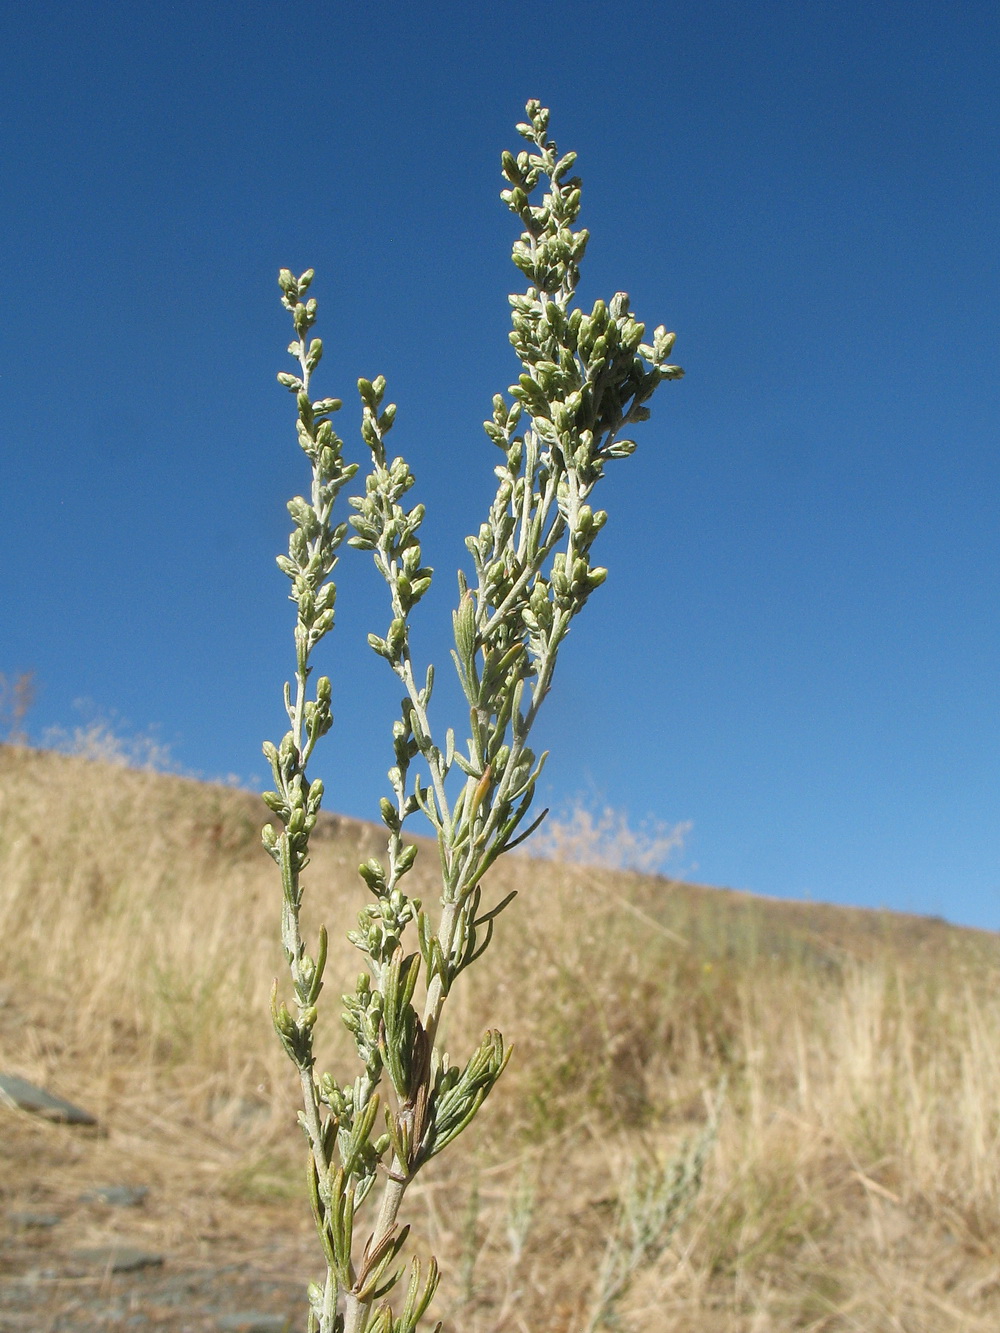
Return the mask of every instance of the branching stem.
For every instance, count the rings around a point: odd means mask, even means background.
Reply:
[[[363,495],[352,498],[351,545],[370,552],[388,587],[391,620],[385,635],[369,635],[372,650],[389,662],[405,693],[392,736],[391,795],[380,802],[387,850],[359,868],[371,896],[349,937],[366,960],[353,994],[344,996],[344,1021],[354,1038],[361,1071],[344,1083],[315,1069],[313,1037],[327,953],[325,927],[311,957],[300,928],[303,871],[324,788],[305,774],[315,745],[331,726],[331,683],[322,676],[310,696],[310,652],[333,625],[336,588],[332,576],[347,526],[332,524],[333,503],[357,469],[345,461],[330,419],[341,403],[311,398],[311,376],[323,353],[320,341],[306,338],[316,319],[316,302],[306,296],[314,274],[279,274],[283,303],[292,316],[297,373],[278,376],[297,401],[299,442],[313,469],[308,501],[298,496],[288,503],[293,525],[287,556],[278,557],[296,605],[294,693],[284,690],[290,729],[279,746],[265,744],[276,788],[264,797],[282,827],[265,826],[264,845],[280,867],[283,897],[281,935],[294,993],[294,1013],[273,994],[272,1009],[277,1034],[299,1073],[315,1218],[328,1265],[325,1282],[310,1287],[310,1333],[415,1333],[438,1286],[434,1261],[425,1277],[414,1259],[402,1309],[394,1314],[389,1297],[399,1274],[394,1263],[407,1234],[398,1221],[406,1189],[423,1166],[469,1124],[503,1071],[510,1052],[499,1032],[490,1030],[463,1066],[452,1066],[436,1046],[442,1013],[457,977],[485,950],[507,899],[483,906],[487,872],[499,857],[533,830],[521,830],[546,756],[535,756],[528,742],[571,622],[606,574],[590,562],[591,547],[606,518],[587,504],[607,462],[633,451],[619,431],[649,414],[643,405],[661,381],[682,373],[667,361],[674,337],[659,327],[648,345],[623,293],[585,313],[572,305],[588,233],[572,230],[580,209],[580,184],[548,135],[549,111],[530,101],[520,132],[529,148],[503,155],[504,201],[525,226],[512,257],[529,282],[526,292],[511,297],[514,348],[522,371],[508,398],[496,394],[485,432],[502,453],[496,494],[478,534],[466,539],[474,576],[459,575],[453,655],[468,706],[469,730],[463,751],[449,727],[444,746],[435,743],[431,712],[432,668],[421,685],[410,651],[410,615],[431,584],[433,570],[423,565],[419,535],[424,510],[400,503],[415,481],[407,463],[385,452],[396,406],[383,404],[385,379],[361,380],[362,436],[372,456]],[[440,903],[428,909],[404,889],[418,850],[404,839],[405,823],[420,810],[436,833],[441,874]],[[363,1247],[355,1243],[355,1216],[382,1176],[375,1222]],[[541,205],[529,200],[544,182]]]

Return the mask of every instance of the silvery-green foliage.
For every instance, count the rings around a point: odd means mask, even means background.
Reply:
[[[619,1194],[617,1212],[598,1275],[596,1293],[585,1333],[597,1333],[602,1328],[617,1329],[620,1325],[618,1315],[620,1304],[638,1273],[654,1264],[666,1250],[678,1228],[686,1217],[700,1189],[705,1164],[717,1137],[718,1119],[725,1093],[725,1083],[719,1087],[706,1124],[695,1140],[683,1143],[676,1155],[664,1163],[652,1158],[631,1161],[625,1170]]]
[[[342,1013],[359,1055],[357,1072],[345,1082],[315,1068],[314,1035],[327,952],[325,929],[311,955],[300,933],[301,877],[324,789],[305,774],[313,748],[331,726],[331,685],[323,676],[309,693],[310,653],[334,623],[336,554],[348,530],[331,519],[334,501],[356,472],[330,422],[341,402],[311,397],[310,380],[323,352],[320,340],[310,337],[317,304],[306,296],[314,273],[280,272],[283,303],[293,317],[296,372],[278,376],[297,401],[299,441],[313,469],[310,495],[288,503],[293,525],[287,556],[278,557],[297,607],[295,684],[284,692],[290,727],[279,746],[265,745],[276,788],[264,797],[282,825],[263,829],[264,845],[280,867],[283,887],[282,937],[294,994],[292,1009],[273,994],[273,1024],[300,1077],[314,1214],[327,1261],[327,1279],[310,1287],[310,1328],[325,1333],[409,1333],[417,1328],[438,1286],[436,1262],[424,1274],[415,1259],[398,1315],[388,1299],[403,1272],[396,1264],[408,1232],[397,1220],[405,1190],[420,1169],[470,1123],[502,1072],[510,1053],[500,1033],[491,1029],[464,1063],[454,1064],[435,1045],[440,1015],[456,979],[489,945],[496,919],[512,898],[491,902],[483,879],[490,866],[538,825],[527,820],[543,760],[528,740],[570,623],[606,575],[590,554],[607,516],[588,503],[607,463],[634,451],[626,430],[650,415],[645,405],[661,381],[683,373],[668,360],[675,336],[659,326],[648,341],[623,292],[585,312],[572,304],[588,233],[573,229],[580,209],[580,181],[571,175],[575,154],[561,155],[548,136],[549,112],[532,100],[518,130],[528,147],[502,156],[503,200],[524,226],[512,257],[530,285],[511,299],[514,347],[523,369],[508,398],[496,394],[486,433],[500,453],[497,490],[485,521],[467,541],[472,572],[460,573],[452,655],[470,711],[467,734],[460,745],[452,728],[436,740],[429,715],[434,668],[417,669],[410,650],[410,616],[432,582],[419,543],[424,506],[405,507],[414,478],[408,464],[385,449],[397,410],[384,402],[385,379],[359,380],[363,438],[372,459],[362,495],[352,498],[350,545],[370,553],[388,588],[389,624],[368,641],[403,686],[402,710],[392,729],[393,760],[380,812],[387,836],[385,855],[359,867],[370,897],[350,935],[365,964]],[[436,834],[441,876],[440,902],[432,911],[407,893],[404,881],[418,854],[404,829],[419,811]],[[375,1219],[361,1228],[355,1213],[377,1186]]]

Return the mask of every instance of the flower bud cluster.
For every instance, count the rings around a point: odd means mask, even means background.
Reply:
[[[290,728],[279,745],[264,744],[275,787],[263,797],[282,824],[280,832],[270,823],[262,832],[265,848],[281,867],[283,888],[282,938],[295,992],[295,1012],[272,994],[272,1017],[280,1041],[300,1072],[306,1101],[300,1118],[308,1138],[314,1211],[328,1262],[328,1283],[311,1288],[310,1301],[317,1327],[328,1333],[335,1327],[338,1288],[367,1298],[386,1295],[398,1276],[388,1270],[405,1236],[401,1232],[357,1273],[352,1260],[354,1210],[376,1183],[379,1165],[392,1149],[391,1134],[376,1132],[379,1084],[386,1066],[385,998],[367,972],[344,1004],[344,1020],[355,1039],[364,1072],[343,1089],[330,1075],[314,1075],[313,1040],[327,954],[327,936],[322,927],[315,959],[307,951],[300,931],[301,881],[323,794],[323,783],[306,778],[306,765],[316,743],[331,727],[331,686],[327,677],[319,677],[312,698],[308,693],[309,659],[316,644],[333,626],[336,591],[332,576],[348,525],[333,525],[331,514],[338,493],[358,469],[343,460],[342,443],[328,418],[342,406],[336,398],[311,399],[310,378],[322,355],[321,340],[308,337],[317,317],[316,301],[305,297],[313,275],[311,270],[297,278],[284,269],[279,276],[283,303],[291,314],[296,337],[288,349],[299,362],[299,374],[279,374],[279,381],[296,397],[298,440],[311,465],[312,483],[309,497],[297,496],[287,505],[293,525],[287,554],[277,561],[291,583],[291,598],[297,607],[295,684],[284,691]],[[357,937],[377,976],[390,972],[404,928],[420,911],[395,885],[412,865],[416,848],[401,842],[387,874],[376,860],[364,867],[377,904],[362,912]],[[413,562],[405,514],[395,544],[411,577],[402,594],[420,593],[421,570]],[[413,482],[394,464],[393,483],[400,495]],[[388,430],[395,409],[387,409],[376,420],[376,429]],[[419,1290],[433,1294],[436,1273]],[[397,757],[406,757],[407,744],[398,744]]]
[[[361,378],[358,385],[363,407],[362,436],[372,453],[373,469],[366,479],[365,497],[353,498],[349,502],[359,512],[349,520],[356,533],[349,540],[349,544],[359,549],[372,551],[378,568],[392,588],[395,619],[404,622],[393,643],[392,630],[377,650],[392,663],[398,662],[405,639],[405,619],[430,586],[433,570],[422,566],[418,531],[425,512],[422,504],[406,512],[398,502],[414,483],[413,473],[401,457],[388,462],[385,450],[385,438],[395,419],[396,409],[394,403],[381,410],[386,381],[380,376],[373,383]]]
[[[535,145],[535,153],[503,154],[502,169],[513,187],[500,195],[527,228],[514,247],[513,261],[532,281],[527,293],[510,297],[513,308],[511,342],[525,369],[510,392],[532,416],[536,430],[565,466],[573,466],[589,485],[600,477],[604,460],[631,454],[635,443],[615,438],[624,425],[648,418],[644,405],[662,380],[681,377],[682,369],[667,362],[675,337],[659,326],[651,343],[643,342],[645,327],[630,314],[628,295],[619,292],[608,305],[598,299],[589,315],[568,307],[579,278],[579,265],[588,233],[568,230],[580,211],[580,181],[564,177],[576,158],[572,153],[560,158],[556,144],[547,138],[548,113],[535,102],[528,103],[530,122],[518,126],[520,134]],[[530,205],[529,196],[544,177],[550,183],[539,207]],[[497,444],[505,445],[490,423],[486,430]]]
[[[525,227],[512,252],[515,265],[530,278],[527,293],[512,296],[512,343],[523,370],[510,392],[513,403],[496,394],[486,433],[504,454],[488,519],[466,543],[474,564],[474,583],[460,577],[460,602],[454,614],[455,662],[470,708],[471,731],[467,755],[455,754],[455,763],[466,775],[466,789],[451,811],[451,845],[442,854],[459,852],[460,873],[447,880],[453,900],[460,904],[450,956],[452,973],[470,956],[470,940],[488,919],[462,907],[496,857],[527,835],[517,833],[530,805],[541,766],[526,741],[551,681],[556,654],[572,620],[607,573],[590,561],[590,551],[607,515],[587,502],[607,460],[632,453],[634,442],[618,437],[623,426],[649,416],[644,404],[662,380],[682,373],[666,362],[674,337],[659,327],[649,345],[622,292],[588,312],[570,308],[589,234],[573,230],[581,206],[580,180],[571,174],[576,154],[561,155],[548,136],[549,112],[533,100],[518,130],[534,150],[501,156],[507,186],[500,196]],[[540,204],[531,198],[545,182]],[[517,433],[525,415],[531,426]]]
[[[354,994],[343,995],[344,1010],[343,1021],[354,1037],[358,1051],[367,1070],[377,1084],[383,1061],[379,1049],[383,1001],[381,993],[376,989],[372,989],[369,974],[364,972],[359,974]]]
[[[313,278],[312,269],[297,279],[286,269],[279,274],[283,305],[291,311],[298,338],[289,345],[289,353],[300,362],[300,375],[279,374],[279,381],[295,395],[298,411],[297,430],[300,444],[312,466],[312,491],[309,501],[298,495],[287,504],[294,525],[289,541],[288,556],[278,556],[278,565],[292,582],[291,598],[297,605],[296,648],[300,669],[314,646],[333,627],[336,587],[329,579],[337,563],[336,551],[346,534],[346,525],[332,526],[329,519],[338,493],[358,468],[343,461],[343,443],[334,431],[329,417],[343,405],[337,399],[312,400],[309,393],[309,379],[323,353],[320,339],[313,339],[307,344],[304,337],[316,321],[317,301],[301,301]]]
[[[573,232],[572,227],[580,212],[581,182],[577,177],[566,177],[577,159],[574,152],[559,158],[555,144],[547,139],[549,112],[536,101],[530,101],[525,108],[531,123],[519,123],[517,128],[522,137],[534,145],[536,152],[504,153],[501,160],[502,170],[511,188],[501,191],[501,199],[522,221],[526,230],[513,248],[513,261],[540,292],[553,295],[568,285],[572,290],[579,278],[579,264],[583,257],[589,237],[587,230]],[[544,176],[551,185],[540,206],[530,204],[530,197]]]

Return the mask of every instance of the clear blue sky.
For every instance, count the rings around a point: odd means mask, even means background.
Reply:
[[[595,791],[631,818],[694,822],[680,866],[700,880],[769,893],[938,913],[961,922],[1000,927],[1000,621],[998,617],[998,202],[1000,9],[994,2],[694,3],[473,4],[65,3],[7,6],[0,62],[3,312],[0,318],[0,672],[34,669],[40,690],[29,731],[76,724],[75,699],[159,733],[181,765],[204,774],[261,775],[260,738],[281,733],[279,691],[290,665],[290,604],[272,556],[286,544],[285,500],[306,484],[287,395],[274,382],[290,334],[274,280],[279,266],[314,267],[326,353],[316,387],[346,399],[339,425],[360,460],[354,380],[384,372],[400,412],[392,443],[408,455],[429,510],[424,551],[439,573],[416,640],[417,652],[444,659],[455,568],[491,490],[493,451],[478,425],[517,370],[506,340],[514,221],[498,201],[498,159],[529,96],[552,107],[554,138],[578,152],[590,244],[581,292],[586,301],[627,289],[640,318],[676,329],[686,380],[662,388],[635,457],[610,471],[602,502],[612,516],[598,549],[611,574],[573,630],[544,720],[547,804]],[[372,818],[390,760],[386,732],[396,690],[363,638],[387,621],[380,589],[361,555],[342,561],[339,632],[321,664],[333,674],[339,724],[321,759],[333,809]]]

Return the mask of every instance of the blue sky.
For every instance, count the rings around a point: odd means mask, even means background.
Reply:
[[[581,289],[583,302],[627,289],[640,318],[675,329],[686,380],[662,388],[633,458],[611,469],[601,502],[612,516],[597,551],[611,576],[573,628],[541,729],[552,754],[541,795],[558,809],[581,793],[643,819],[694,824],[678,866],[699,880],[767,893],[935,913],[969,924],[1000,927],[997,350],[1000,8],[989,3],[629,3],[469,4],[37,3],[8,10],[0,65],[3,313],[0,317],[0,672],[35,671],[40,695],[28,722],[32,738],[82,720],[76,703],[159,735],[182,767],[207,775],[261,776],[260,739],[281,733],[280,686],[290,667],[291,609],[272,557],[286,542],[285,500],[306,485],[287,395],[274,383],[290,336],[274,280],[279,266],[314,267],[326,353],[316,387],[346,400],[337,425],[360,460],[354,380],[384,372],[400,415],[391,442],[411,460],[428,513],[424,552],[439,574],[416,635],[416,651],[443,661],[462,538],[480,523],[495,460],[479,424],[518,369],[506,340],[514,221],[499,202],[499,159],[530,96],[552,107],[554,138],[578,152],[590,244]],[[380,587],[360,554],[341,562],[339,630],[320,664],[334,676],[338,724],[320,760],[332,809],[371,818],[383,789],[395,689],[363,641],[387,620]],[[458,706],[454,689],[441,688],[440,717]]]

